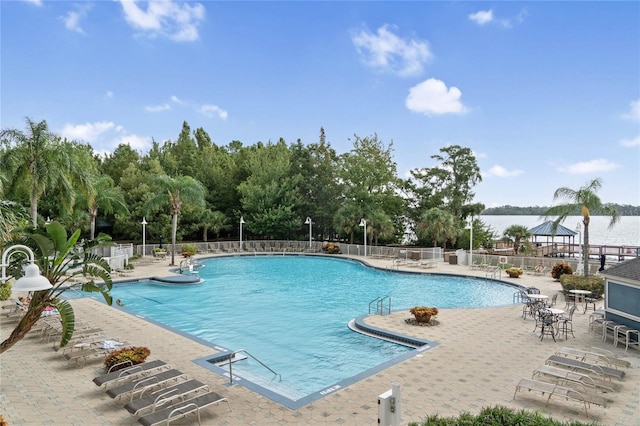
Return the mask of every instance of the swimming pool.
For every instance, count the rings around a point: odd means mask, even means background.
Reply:
[[[244,349],[282,376],[281,382],[251,358],[233,365],[233,374],[248,382],[269,390],[269,397],[291,408],[296,408],[331,391],[348,385],[393,363],[414,355],[415,349],[354,333],[346,325],[351,319],[367,314],[372,300],[380,296],[390,296],[392,310],[407,309],[416,305],[427,305],[442,308],[494,306],[512,304],[513,287],[481,279],[391,272],[368,268],[358,262],[317,256],[236,256],[206,260],[199,274],[205,283],[188,286],[165,285],[152,282],[142,282],[131,285],[114,285],[112,292],[113,297],[125,301],[127,310],[211,343],[216,348],[233,351]]]

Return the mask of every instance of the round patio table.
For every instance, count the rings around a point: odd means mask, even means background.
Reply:
[[[585,299],[587,295],[591,295],[592,293],[593,292],[587,290],[571,289],[573,290],[569,290],[569,292],[575,295],[574,301],[574,305],[581,304],[585,303],[584,314],[586,311],[586,306]]]

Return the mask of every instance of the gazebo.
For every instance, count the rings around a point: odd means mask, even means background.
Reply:
[[[575,244],[575,237],[578,232],[577,232],[558,224],[554,233],[553,226],[553,221],[549,220],[528,230],[532,235],[532,242],[539,249],[545,246],[549,249],[543,250],[543,255],[557,255],[560,253],[564,253],[569,254],[571,245]],[[562,238],[562,243],[561,244],[562,248],[558,249],[556,238]],[[545,244],[537,239],[539,237],[546,237]]]

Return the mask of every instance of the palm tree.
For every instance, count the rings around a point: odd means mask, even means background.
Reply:
[[[215,233],[217,239],[219,239],[219,235],[221,231],[226,229],[230,229],[229,218],[221,211],[216,211],[206,210],[202,217],[203,233],[203,238],[206,243],[207,239],[207,230],[211,228],[211,231]]]
[[[356,203],[347,203],[338,209],[334,216],[334,226],[339,232],[350,236],[350,244],[353,244],[355,231],[358,229],[360,221],[363,215]]]
[[[582,259],[584,266],[584,277],[588,278],[589,230],[590,218],[592,213],[602,213],[610,217],[609,230],[620,220],[620,216],[618,212],[615,208],[603,204],[601,200],[596,194],[597,190],[601,188],[602,184],[601,179],[597,178],[577,190],[565,187],[558,188],[554,194],[554,201],[557,199],[563,199],[568,201],[568,203],[555,206],[550,208],[544,213],[544,217],[557,216],[553,223],[554,229],[569,216],[574,214],[579,210],[582,217],[582,222],[584,227],[583,233]]]
[[[514,253],[518,254],[519,249],[521,244],[520,244],[522,240],[526,240],[531,237],[531,233],[525,226],[521,225],[512,225],[506,229],[503,233],[504,237],[508,239],[510,242],[513,241]]]
[[[374,244],[378,246],[378,241],[381,236],[383,240],[394,238],[395,229],[391,220],[387,214],[381,209],[376,209],[368,215],[368,220],[367,222],[368,228],[367,232],[372,231],[370,234]]]
[[[110,237],[102,234],[93,240],[78,240],[82,231],[78,230],[67,238],[67,233],[63,226],[56,221],[45,225],[45,229],[24,229],[20,237],[11,243],[28,245],[33,249],[36,262],[43,276],[47,278],[53,287],[49,290],[35,291],[27,311],[10,335],[0,345],[0,354],[9,349],[26,335],[41,317],[42,313],[47,306],[54,306],[59,311],[63,329],[60,346],[65,346],[73,335],[75,324],[74,312],[69,302],[60,298],[61,294],[70,289],[77,289],[87,292],[100,292],[108,305],[112,303],[110,292],[112,285],[109,265],[102,257],[92,253],[91,250],[111,245]],[[7,269],[11,276],[17,279],[22,276],[26,259],[17,256]],[[75,281],[82,276],[88,280]],[[105,284],[97,285],[95,281],[100,281]]]
[[[94,181],[91,190],[84,196],[82,201],[87,207],[90,218],[90,237],[92,240],[95,236],[96,226],[96,221],[99,209],[102,209],[106,214],[121,213],[129,213],[123,194],[119,189],[114,187],[115,185],[113,179],[107,175],[100,175]]]
[[[29,195],[30,213],[33,227],[37,227],[38,201],[46,191],[55,188],[61,192],[62,196],[61,203],[70,205],[74,202],[74,184],[78,182],[81,187],[86,185],[88,173],[79,160],[80,152],[74,148],[74,144],[66,142],[61,144],[58,137],[49,131],[46,121],[36,122],[27,117],[27,131],[23,132],[15,129],[5,129],[0,132],[2,143],[8,147],[0,156],[0,169],[5,171],[6,186],[4,191],[24,189]]]
[[[190,176],[183,176],[175,178],[165,175],[161,175],[153,179],[151,183],[158,188],[155,195],[147,201],[147,210],[151,211],[169,203],[171,208],[172,218],[172,238],[171,265],[175,265],[175,249],[177,230],[178,217],[182,208],[183,202],[196,205],[203,209],[205,205],[205,196],[206,190],[202,184]]]
[[[0,201],[0,241],[8,241],[12,239],[12,231],[20,226],[26,226],[28,222],[28,215],[25,209],[20,204],[10,201]]]
[[[435,248],[438,242],[443,242],[446,249],[446,242],[450,240],[454,243],[457,236],[456,218],[449,212],[438,208],[430,208],[421,215],[421,219],[417,226],[417,236],[424,239],[430,238],[433,242]]]

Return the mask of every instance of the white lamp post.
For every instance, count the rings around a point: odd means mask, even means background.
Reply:
[[[145,217],[143,217],[143,219],[141,223],[143,228],[142,241],[142,256],[145,256],[146,252],[145,247],[146,249],[146,225],[148,224],[146,221]]]
[[[578,249],[581,254],[582,254],[580,249],[581,249],[582,244],[581,233],[582,227],[581,229],[581,224],[579,221],[576,226],[576,232],[578,232],[579,236],[579,242]]]
[[[311,248],[312,244],[312,221],[310,217],[307,217],[304,223],[309,225],[309,248]]]
[[[367,224],[365,219],[363,218],[362,218],[359,225],[360,226],[364,228],[364,255],[366,258],[367,254]]]
[[[26,266],[24,276],[18,279],[13,285],[13,290],[26,292],[35,291],[48,290],[53,287],[47,278],[41,275],[38,267],[35,263],[34,253],[28,246],[22,245],[15,245],[6,249],[2,255],[2,264],[0,265],[2,269],[1,283],[4,284],[7,280],[6,273],[6,269],[9,265],[9,262],[11,255],[10,253],[13,249],[14,253],[21,250],[29,254],[29,265]]]
[[[239,222],[240,230],[239,251],[243,251],[242,244],[242,226],[245,222],[243,218],[244,217],[241,217]]]
[[[471,216],[470,219],[469,223],[470,235],[470,252],[469,267],[473,267],[473,216]]]

